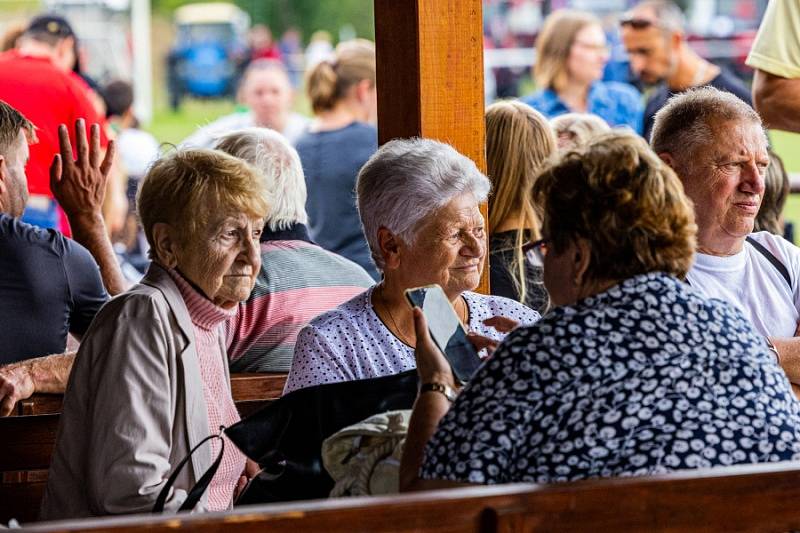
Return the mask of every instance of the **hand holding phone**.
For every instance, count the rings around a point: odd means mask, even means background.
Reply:
[[[431,337],[436,345],[442,352],[450,365],[455,379],[461,384],[465,384],[480,366],[482,362],[476,350],[467,337],[467,333],[463,327],[457,314],[441,288],[438,284],[406,290],[406,297],[412,307],[419,307],[425,317]]]

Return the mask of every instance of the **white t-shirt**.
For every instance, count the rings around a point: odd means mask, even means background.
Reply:
[[[373,287],[335,308],[316,317],[298,335],[291,367],[283,394],[299,389],[322,384],[371,378],[395,374],[415,368],[414,349],[404,343],[393,334],[376,314],[371,301]],[[523,325],[532,324],[540,318],[539,313],[513,300],[498,296],[489,296],[466,291],[462,293],[467,304],[469,317],[469,330],[499,341],[506,336],[492,327],[485,325],[483,321],[494,316],[501,316],[513,319]]]
[[[239,112],[224,116],[200,128],[181,142],[180,148],[212,148],[216,142],[217,138],[228,133],[238,130],[257,126],[254,116],[251,112]],[[284,130],[280,132],[293,147],[302,133],[304,133],[311,120],[297,113],[290,113]]]
[[[742,251],[732,256],[721,257],[698,253],[687,278],[692,287],[709,297],[719,298],[732,304],[740,309],[762,335],[778,337],[794,337],[800,317],[800,287],[797,282],[800,277],[800,249],[782,238],[766,232],[752,233],[752,238],[764,246],[788,269],[791,282],[791,287],[776,267],[760,252],[749,243],[745,242]]]

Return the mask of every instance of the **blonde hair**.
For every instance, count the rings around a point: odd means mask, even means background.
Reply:
[[[784,233],[780,218],[788,195],[790,191],[790,183],[788,175],[785,170],[782,160],[772,149],[768,149],[770,162],[765,175],[765,186],[761,205],[754,224],[754,231],[765,231],[782,236]]]
[[[510,215],[519,214],[522,226],[517,232],[511,269],[512,279],[518,290],[520,301],[524,303],[527,293],[524,256],[522,246],[527,238],[526,233],[530,232],[535,240],[539,235],[539,225],[532,196],[532,187],[537,176],[547,159],[556,152],[556,139],[547,119],[529,106],[517,101],[502,101],[490,105],[486,111],[486,132],[488,176],[492,182],[494,191],[489,206],[489,228],[498,228]]]
[[[562,90],[568,83],[567,61],[576,38],[577,33],[585,27],[593,25],[601,26],[600,20],[590,13],[574,10],[563,9],[554,12],[546,18],[542,28],[536,40],[536,60],[533,71],[535,81],[538,87],[542,89]]]
[[[220,151],[204,149],[188,149],[175,151],[156,161],[142,180],[137,196],[137,211],[151,250],[156,249],[152,231],[156,223],[167,223],[177,229],[184,243],[198,232],[200,228],[208,224],[210,213],[219,212],[243,213],[248,216],[262,218],[266,216],[268,211],[267,191],[263,179],[257,170],[243,161]]]
[[[568,244],[578,238],[588,240],[591,251],[587,274],[591,280],[623,280],[644,273],[662,271],[680,278],[684,277],[692,264],[697,232],[693,209],[674,171],[649,148],[643,139],[632,133],[616,132],[597,137],[583,148],[567,152],[549,168],[543,171],[534,185],[534,198],[542,206],[543,223],[551,245],[557,253],[565,250]]]
[[[592,139],[597,136],[611,131],[611,128],[603,119],[596,115],[588,113],[566,113],[550,119],[550,123],[555,133],[558,145],[560,150],[566,150],[580,147],[586,144]]]
[[[321,61],[310,71],[306,79],[306,88],[314,113],[330,110],[334,108],[336,104],[347,96],[351,88],[363,80],[369,80],[374,87],[376,79],[376,67],[375,48],[373,43],[364,39],[356,39],[340,43],[335,49],[333,58]]]

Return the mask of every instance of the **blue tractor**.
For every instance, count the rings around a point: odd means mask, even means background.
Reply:
[[[247,58],[246,33],[250,23],[249,16],[235,5],[227,3],[202,3],[183,6],[175,11],[176,42],[168,57],[168,85],[170,105],[176,111],[185,96],[208,98],[233,96]]]

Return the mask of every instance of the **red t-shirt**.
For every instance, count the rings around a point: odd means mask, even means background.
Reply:
[[[87,130],[92,123],[100,123],[101,146],[106,147],[105,119],[96,112],[83,86],[68,73],[61,71],[47,58],[23,56],[15,50],[0,54],[0,98],[26,116],[37,127],[36,132],[39,142],[30,146],[30,160],[26,168],[30,194],[46,195],[52,198],[49,183],[49,168],[54,155],[59,149],[57,127],[62,123],[67,125],[72,145],[75,150],[74,122],[79,118],[85,118]]]

